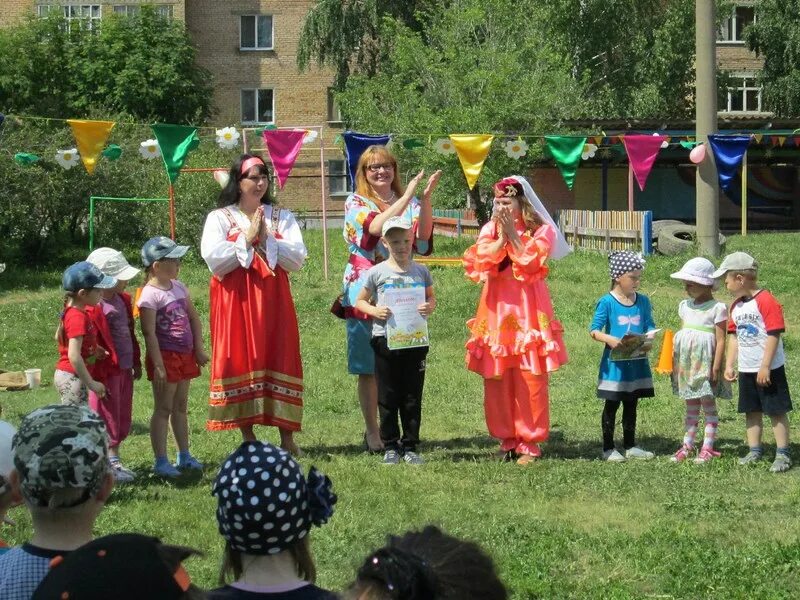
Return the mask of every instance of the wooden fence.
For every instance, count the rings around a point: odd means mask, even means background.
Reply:
[[[582,248],[607,253],[618,250],[632,250],[648,255],[653,253],[652,236],[652,211],[596,211],[569,209],[564,209],[556,212],[555,218],[568,243],[574,248]]]

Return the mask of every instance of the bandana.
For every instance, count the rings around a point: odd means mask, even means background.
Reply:
[[[612,252],[609,256],[609,271],[611,279],[615,280],[627,273],[632,271],[644,269],[645,261],[640,255],[631,251],[626,250],[622,251]]]

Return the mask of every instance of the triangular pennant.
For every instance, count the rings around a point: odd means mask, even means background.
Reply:
[[[753,136],[757,144],[761,144],[763,138],[763,134],[754,134]]]
[[[425,143],[418,139],[414,138],[408,138],[402,142],[403,147],[406,149],[412,150],[416,148],[420,148],[425,146]]]
[[[349,131],[342,134],[345,144],[345,154],[352,185],[354,190],[356,186],[355,179],[358,162],[362,154],[369,146],[376,145],[384,146],[390,141],[390,136],[386,134],[378,135],[365,134]]]
[[[792,139],[794,140],[794,144],[796,147],[800,147],[800,136],[796,136]]]
[[[197,135],[197,128],[188,126],[165,124],[152,124],[151,128],[158,142],[170,182],[174,183],[177,178],[189,152],[198,147],[200,141]]]
[[[262,135],[267,147],[271,161],[273,165],[278,182],[278,186],[281,190],[293,167],[299,152],[302,146],[306,131],[301,129],[293,130],[264,130]]]
[[[99,157],[105,147],[106,142],[115,123],[107,121],[96,121],[68,119],[67,122],[71,128],[75,139],[79,154],[87,172],[91,175],[94,171]]]
[[[648,177],[662,144],[667,138],[666,136],[656,135],[637,135],[624,135],[623,141],[631,166],[641,191],[643,191]]]
[[[747,151],[750,141],[750,136],[737,136],[713,134],[708,136],[709,144],[714,154],[719,180],[720,188],[727,191],[731,184],[742,162],[743,157]]]
[[[494,136],[486,134],[455,134],[449,136],[454,146],[467,181],[468,187],[471,191],[476,184],[481,172],[486,158],[490,150]]]
[[[591,138],[591,142],[597,146],[599,146],[602,144],[603,138],[602,136],[595,136]]]
[[[786,137],[784,136],[777,136],[778,146],[783,147],[784,144],[786,140]]]
[[[572,189],[578,165],[580,161],[584,146],[586,142],[587,137],[555,136],[545,136],[546,145],[550,153],[554,159],[563,177],[568,188]]]

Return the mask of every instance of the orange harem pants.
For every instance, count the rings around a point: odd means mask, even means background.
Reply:
[[[536,444],[547,440],[549,435],[549,411],[548,374],[536,375],[527,370],[513,368],[506,370],[500,378],[484,379],[484,406],[486,422],[490,435],[500,440],[502,450],[538,456],[542,453]]]

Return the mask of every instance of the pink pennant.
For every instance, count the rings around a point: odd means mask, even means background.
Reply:
[[[644,135],[624,135],[623,140],[630,163],[636,177],[640,190],[644,190],[645,184],[663,142],[669,139],[667,136]]]
[[[264,129],[263,135],[277,178],[279,187],[281,190],[293,167],[303,142],[306,130],[292,130]]]

